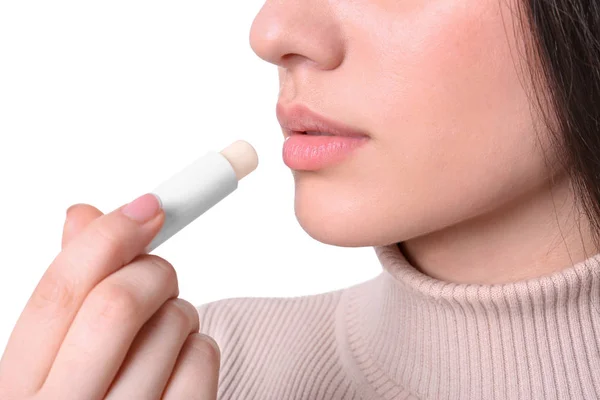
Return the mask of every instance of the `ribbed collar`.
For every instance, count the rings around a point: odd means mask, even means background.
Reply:
[[[550,275],[509,283],[488,285],[451,283],[429,277],[410,265],[396,245],[375,248],[384,271],[376,278],[346,290],[338,308],[337,332],[342,361],[355,380],[363,387],[365,399],[589,399],[600,399],[600,254]]]

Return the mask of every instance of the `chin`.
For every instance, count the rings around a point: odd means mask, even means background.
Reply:
[[[296,189],[294,206],[296,218],[304,231],[312,238],[325,244],[343,247],[361,247],[389,245],[400,241],[402,234],[398,232],[393,232],[393,224],[389,224],[389,214],[386,219],[385,211],[373,205],[378,203],[367,196],[354,185],[346,186],[340,186],[317,179],[306,179],[296,179]]]
[[[296,215],[299,223],[302,228],[309,236],[318,241],[330,245],[344,247],[361,247],[370,246],[372,241],[362,232],[355,227],[354,229],[348,229],[347,219],[341,217],[317,213],[309,211],[304,213],[301,208],[296,210]]]

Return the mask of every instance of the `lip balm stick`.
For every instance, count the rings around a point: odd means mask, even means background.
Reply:
[[[240,140],[233,143],[220,152],[209,152],[195,161],[151,191],[160,201],[166,217],[162,228],[145,250],[148,254],[231,193],[238,187],[238,181],[256,169],[259,161],[255,150],[248,142]]]

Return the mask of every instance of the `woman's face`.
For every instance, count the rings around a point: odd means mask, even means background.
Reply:
[[[278,66],[280,84],[279,103],[284,106],[302,104],[319,114],[366,132],[369,141],[337,165],[314,171],[293,170],[296,190],[295,211],[300,224],[312,237],[325,243],[343,246],[363,246],[384,245],[406,240],[495,211],[537,188],[549,178],[534,126],[538,124],[531,112],[524,76],[523,41],[516,26],[516,5],[504,0],[268,0],[254,20],[250,34],[251,47],[260,57]]]

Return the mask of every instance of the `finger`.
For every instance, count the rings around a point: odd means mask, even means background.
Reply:
[[[91,205],[83,204],[76,204],[68,209],[63,229],[61,248],[64,249],[71,239],[84,229],[89,223],[103,215],[101,211]]]
[[[123,213],[124,206],[108,214],[100,217],[91,222],[58,254],[44,274],[26,305],[17,322],[10,337],[0,364],[0,375],[10,380],[13,387],[18,388],[23,393],[32,393],[39,389],[45,379],[60,345],[68,329],[83,301],[92,288],[109,275],[129,262],[145,248],[160,229],[164,221],[164,212],[160,212],[146,223],[134,221]],[[149,207],[154,196],[150,195],[141,196],[142,206]]]
[[[171,374],[181,349],[189,335],[199,330],[199,322],[197,310],[191,303],[181,299],[171,299],[164,303],[157,313],[148,321],[140,331],[134,341],[124,362],[121,367],[104,400],[135,399],[159,399]]]
[[[164,400],[178,400],[182,399],[195,400],[216,400],[217,396],[220,362],[220,351],[215,341],[211,338],[205,335],[198,333],[190,334],[183,347],[173,372],[161,399]]]
[[[141,328],[167,300],[178,295],[177,277],[172,265],[156,256],[143,255],[138,257],[132,262],[108,277],[92,290],[82,305],[61,346],[40,393],[42,398],[67,400],[99,398],[105,394],[123,362],[134,339]]]

